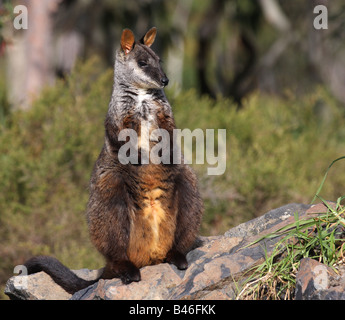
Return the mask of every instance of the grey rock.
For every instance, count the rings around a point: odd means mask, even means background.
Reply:
[[[283,222],[292,217],[293,219],[294,213],[298,212],[301,216],[312,206],[310,205],[292,203],[270,211],[265,214],[261,216],[239,225],[227,231],[224,235],[226,237],[240,237],[245,238],[251,236],[257,235],[273,227],[277,224]]]
[[[13,300],[66,300],[70,299],[72,295],[68,293],[53,281],[50,276],[43,272],[40,272],[35,274],[29,275],[21,275],[12,277],[7,281],[5,289],[5,293]],[[99,277],[103,269],[95,270],[83,269],[78,270],[71,270],[74,272],[80,277],[87,280],[91,280],[95,279]]]
[[[238,293],[236,287],[243,279],[244,272],[256,264],[262,262],[265,257],[265,250],[269,253],[273,250],[278,239],[263,240],[254,245],[248,246],[253,241],[294,221],[294,213],[298,212],[300,216],[304,216],[311,205],[295,204],[290,204],[271,211],[262,216],[242,224],[227,231],[224,235],[212,237],[200,237],[194,249],[189,252],[187,256],[189,267],[186,271],[177,270],[175,266],[163,264],[141,268],[142,281],[124,286],[119,279],[105,280],[100,280],[95,284],[76,293],[72,296],[59,287],[46,273],[39,273],[27,276],[21,276],[13,277],[8,280],[5,293],[12,299],[22,299],[26,300],[41,299],[71,299],[75,300],[122,299],[234,299]],[[86,279],[96,279],[101,270],[92,271],[84,269],[76,272]],[[19,277],[26,281],[26,286],[15,285]]]

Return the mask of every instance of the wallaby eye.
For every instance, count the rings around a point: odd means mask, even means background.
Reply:
[[[140,67],[144,67],[147,66],[147,63],[144,61],[140,60],[139,62],[138,60],[138,64]]]

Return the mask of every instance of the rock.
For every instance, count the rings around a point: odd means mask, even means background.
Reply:
[[[174,266],[165,263],[141,268],[142,281],[124,286],[119,279],[105,280],[100,280],[95,284],[76,293],[72,296],[55,284],[50,277],[43,273],[26,276],[18,276],[10,278],[7,283],[5,292],[12,299],[23,299],[27,300],[40,299],[67,299],[82,300],[105,299],[200,299],[234,299],[237,294],[237,287],[243,280],[243,273],[265,259],[265,252],[270,254],[279,238],[262,240],[254,245],[247,245],[267,234],[273,232],[290,223],[294,222],[294,213],[297,212],[302,217],[311,206],[300,204],[290,204],[269,212],[264,215],[231,229],[221,236],[209,237],[200,237],[198,244],[187,256],[189,267],[186,271],[180,271]],[[75,272],[83,274],[84,279],[95,279],[101,270],[92,271],[84,269]],[[27,282],[27,286],[18,286],[18,278]]]
[[[275,231],[287,224],[294,222],[294,213],[298,212],[300,216],[303,216],[310,205],[291,204],[271,211],[262,216],[249,221],[229,230],[221,237],[205,245],[190,252],[187,257],[194,255],[198,252],[199,258],[195,260],[193,258],[193,263],[187,270],[183,280],[179,286],[173,290],[172,295],[168,298],[175,299],[209,299],[213,297],[217,299],[234,299],[237,294],[236,287],[241,280],[241,275],[255,265],[265,260],[265,249],[268,254],[274,249],[275,244],[280,238],[259,241],[256,245],[246,246],[258,238]]]
[[[311,214],[326,213],[328,212],[328,210],[327,206],[323,203],[319,203],[314,205],[313,205],[307,210],[306,214],[311,215]],[[329,206],[333,209],[337,208],[336,207],[336,203],[334,202],[327,202]]]
[[[331,268],[315,260],[309,258],[305,258],[301,260],[299,269],[296,278],[296,287],[295,300],[345,300],[345,276],[344,269],[340,269],[338,274]]]
[[[9,279],[6,284],[5,292],[11,299],[16,300],[66,300],[71,299],[72,295],[68,293],[54,282],[49,275],[43,272],[39,272],[28,276],[15,276]],[[81,270],[71,270],[75,273],[80,277],[87,280],[91,280],[95,279],[99,277],[103,269],[97,270],[79,269]]]
[[[7,281],[5,289],[5,293],[13,300],[68,300],[72,295],[68,293],[59,286],[57,286],[47,274],[43,272],[41,272],[28,276],[16,276],[11,278]]]
[[[184,273],[180,271],[174,266],[165,263],[158,265],[145,267],[141,269],[141,276],[142,280],[139,282],[134,282],[129,285],[123,285],[120,279],[104,280],[100,280],[93,285],[74,294],[71,299],[74,300],[97,300],[101,299],[106,300],[140,300],[144,299],[147,300],[158,300],[167,299],[170,293],[171,289],[181,282]]]

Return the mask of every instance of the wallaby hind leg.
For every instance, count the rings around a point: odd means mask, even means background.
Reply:
[[[178,210],[175,235],[174,244],[172,248],[168,253],[166,257],[166,261],[175,265],[180,269],[186,269],[188,266],[186,255],[196,241],[200,225],[203,212],[203,204],[198,189],[196,176],[189,166],[183,165],[181,169],[182,170],[176,181],[176,185],[178,204]]]
[[[167,254],[166,258],[166,262],[171,263],[169,264],[174,264],[178,269],[183,270],[187,269],[188,267],[188,263],[185,254],[184,254],[180,252],[175,249],[171,249]]]
[[[122,178],[116,171],[108,170],[110,171],[104,171],[100,178],[95,181],[91,195],[88,208],[88,214],[89,228],[91,239],[95,246],[104,256],[107,262],[102,277],[104,279],[119,278],[126,284],[131,282],[140,280],[140,271],[129,259],[127,254],[130,232],[130,213],[133,207],[133,204],[130,199]]]

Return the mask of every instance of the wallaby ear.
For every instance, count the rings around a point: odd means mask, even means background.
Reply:
[[[155,39],[157,31],[156,27],[152,27],[145,35],[140,41],[145,45],[149,47],[152,45]]]
[[[133,48],[135,40],[134,35],[132,31],[128,29],[124,29],[122,33],[121,40],[121,47],[125,54],[128,54]]]

